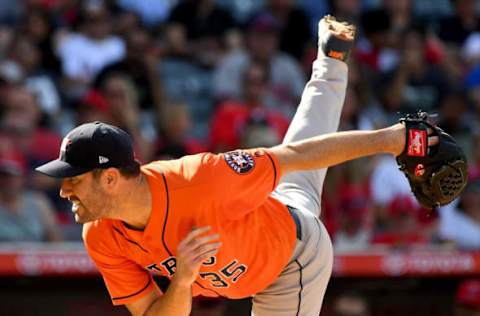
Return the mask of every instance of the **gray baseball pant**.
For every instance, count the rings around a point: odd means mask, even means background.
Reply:
[[[318,316],[322,305],[323,299],[331,274],[333,263],[333,253],[331,240],[323,224],[318,217],[320,213],[322,188],[327,169],[291,173],[283,177],[273,196],[292,208],[292,212],[297,224],[297,240],[294,252],[288,264],[274,283],[253,297],[252,316]],[[283,142],[288,143],[319,135],[337,131],[346,91],[348,67],[344,62],[326,57],[319,57],[313,64],[312,77],[304,89],[301,101]]]

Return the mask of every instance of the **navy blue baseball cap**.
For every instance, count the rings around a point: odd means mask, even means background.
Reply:
[[[112,167],[119,168],[126,167],[135,162],[135,157],[131,138],[126,132],[119,128],[111,125],[96,121],[78,126],[67,134],[63,140],[60,150],[59,158],[38,167],[35,170],[48,176],[58,178],[74,177],[98,168],[104,169]]]

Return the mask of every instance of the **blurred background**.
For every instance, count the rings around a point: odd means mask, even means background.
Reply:
[[[122,127],[132,135],[140,161],[174,158],[203,151],[221,152],[239,148],[278,145],[297,106],[316,54],[316,24],[326,12],[358,25],[358,37],[350,61],[349,83],[339,130],[380,128],[396,122],[400,112],[411,112],[421,108],[436,114],[435,121],[458,140],[468,155],[470,183],[459,201],[430,213],[421,209],[412,196],[407,182],[391,156],[375,156],[330,168],[324,190],[322,217],[332,237],[336,254],[334,270],[321,316],[434,315],[480,315],[480,1],[468,0],[84,0],[0,0],[0,315],[128,315],[124,307],[112,307],[102,280],[83,250],[80,225],[75,224],[68,205],[58,197],[59,182],[34,173],[33,167],[57,157],[62,138],[73,126],[97,119]],[[249,315],[249,300],[233,301],[196,298],[192,315]]]

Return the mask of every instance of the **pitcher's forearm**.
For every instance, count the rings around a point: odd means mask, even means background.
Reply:
[[[380,153],[390,153],[394,155],[398,155],[403,151],[405,140],[405,130],[403,124],[398,124],[384,129],[373,131],[352,131],[340,132],[323,135],[300,141],[281,145],[269,149],[278,159],[283,173],[294,172],[292,171],[318,169],[328,167],[354,159]]]
[[[175,282],[175,276],[164,295],[160,297],[149,307],[144,316],[186,316],[190,315],[191,310],[192,306],[192,297],[191,286],[188,286]]]

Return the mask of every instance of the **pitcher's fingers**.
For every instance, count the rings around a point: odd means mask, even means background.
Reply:
[[[200,238],[196,238],[190,241],[187,246],[193,249],[198,247],[204,244],[206,244],[214,240],[219,239],[220,235],[218,234],[212,234]]]
[[[191,250],[192,253],[196,256],[197,256],[212,249],[218,249],[221,245],[223,243],[219,242],[214,242],[216,243],[210,243],[202,245],[196,248]]]
[[[181,242],[180,244],[184,244],[183,245],[187,244],[192,240],[198,236],[210,230],[212,228],[209,226],[204,226],[206,227],[196,228],[189,233]]]
[[[202,253],[202,254],[195,257],[194,262],[197,263],[201,263],[208,259],[212,256],[214,256],[218,251],[218,247],[217,249],[213,249],[209,251]]]

